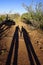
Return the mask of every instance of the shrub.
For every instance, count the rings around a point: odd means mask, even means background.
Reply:
[[[43,31],[43,24],[40,24],[40,29],[42,29]]]

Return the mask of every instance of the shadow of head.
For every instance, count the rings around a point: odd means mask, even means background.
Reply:
[[[15,25],[15,22],[14,21],[9,19],[10,20],[6,20],[5,19],[4,24],[7,26]]]
[[[10,27],[9,26],[15,25],[15,21],[8,19],[4,20],[0,25],[1,28],[3,25]]]
[[[28,41],[30,41],[30,37],[28,33],[24,27],[22,25],[22,29],[23,37]]]
[[[15,33],[16,32],[20,31],[19,30],[19,25],[18,27],[17,25]]]

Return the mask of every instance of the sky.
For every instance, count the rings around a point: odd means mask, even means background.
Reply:
[[[32,5],[32,0],[0,0],[0,14],[6,13],[4,14],[9,13],[18,13],[22,14],[23,13],[27,11],[23,8],[22,4],[24,3],[29,6],[31,3]],[[43,2],[43,0],[33,0],[34,2],[33,1],[34,4],[40,2],[40,1]]]

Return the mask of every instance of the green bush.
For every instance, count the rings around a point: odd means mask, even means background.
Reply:
[[[0,23],[7,18],[6,17],[5,15],[0,15]]]
[[[0,21],[2,21],[2,18],[0,16]]]
[[[43,24],[40,24],[40,29],[42,29],[43,31]]]

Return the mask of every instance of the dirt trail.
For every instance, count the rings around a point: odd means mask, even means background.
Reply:
[[[21,22],[21,20],[20,19],[18,19],[18,22],[16,22],[16,25],[13,26],[2,34],[4,34],[4,37],[2,36],[2,39],[0,41],[2,48],[6,49],[7,48],[7,50],[5,51],[5,54],[4,51],[2,51],[3,54],[2,55],[0,55],[0,65],[7,65],[6,63],[6,61],[8,57],[9,52],[12,43],[13,44],[12,46],[13,48],[11,48],[11,50],[13,49],[13,51],[12,52],[10,51],[10,53],[12,53],[12,60],[10,60],[11,61],[11,65],[38,65],[39,62],[38,62],[37,61],[35,62],[35,60],[34,60],[34,51],[35,51],[35,57],[38,57],[39,61],[40,61],[40,64],[39,65],[41,64],[41,65],[43,65],[43,34],[41,34],[37,30],[34,30],[35,29],[30,26],[30,25],[25,24],[25,23]],[[19,26],[20,29],[19,29],[19,33],[15,32],[17,26]],[[23,26],[25,33],[24,32],[21,32],[22,26]],[[31,64],[31,61],[33,63],[32,61],[34,60],[34,62],[35,64]],[[32,56],[33,60],[30,59],[31,56]],[[16,35],[16,38],[17,40],[15,40],[15,35]],[[34,48],[34,51],[31,50]],[[19,37],[18,37],[18,34],[19,34]],[[24,37],[23,37],[23,34],[24,34]],[[30,42],[31,44],[28,44]],[[39,48],[42,47],[42,49]],[[28,37],[30,37],[30,39]],[[31,49],[31,47],[33,48]],[[15,60],[15,62],[13,62]],[[25,35],[26,35],[26,38]],[[28,33],[28,35],[27,34]],[[19,40],[17,41],[17,40]],[[32,44],[32,46],[31,45]],[[14,47],[13,46],[14,45]],[[28,46],[28,45],[30,45]],[[16,55],[18,55],[16,56]],[[27,40],[26,39],[27,39]],[[29,41],[28,40],[29,40]],[[28,41],[28,42],[27,42]],[[26,42],[26,43],[25,43]],[[14,44],[13,43],[14,43]],[[30,48],[29,48],[30,47]],[[30,55],[31,54],[31,55]],[[37,56],[36,56],[37,55]],[[36,58],[35,58],[36,59]],[[36,64],[37,63],[37,64]],[[8,65],[9,65],[9,64]]]

